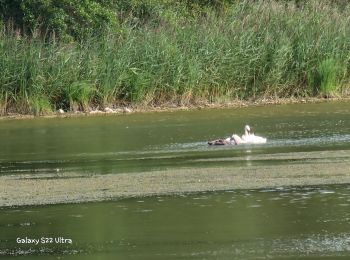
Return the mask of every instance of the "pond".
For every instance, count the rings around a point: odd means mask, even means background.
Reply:
[[[59,255],[67,259],[275,259],[349,259],[350,253],[350,188],[347,184],[317,187],[287,188],[200,193],[191,195],[128,199],[119,201],[48,206],[5,208],[1,210],[0,232],[1,236],[0,256],[17,256],[21,259],[56,259]],[[72,240],[72,244],[18,244],[15,239],[27,237],[31,239],[54,238],[62,237]]]
[[[263,259],[267,258],[300,259],[327,259],[342,258],[347,259],[350,255],[350,227],[349,222],[350,184],[336,185],[320,185],[297,187],[282,186],[269,189],[215,191],[145,198],[134,198],[104,202],[40,206],[4,207],[0,208],[0,256],[15,256],[28,259],[54,259],[62,255],[68,259],[115,259],[116,255],[122,259]],[[284,172],[293,171],[292,165],[345,165],[350,165],[350,104],[346,102],[327,102],[327,103],[202,110],[91,117],[20,120],[1,120],[0,125],[0,176],[29,176],[39,174],[50,176],[60,173],[66,177],[72,175],[84,176],[149,172],[189,169],[204,170],[211,167],[230,169],[255,166],[282,167]],[[233,133],[242,134],[244,124],[249,124],[257,135],[267,137],[268,141],[265,145],[222,146],[213,147],[206,144],[208,140],[229,136]],[[33,238],[71,239],[73,243],[25,244],[17,243],[16,238]],[[317,174],[317,168],[307,167],[311,174]],[[332,172],[337,173],[337,167]]]
[[[0,124],[0,174],[49,173],[56,172],[58,168],[61,173],[67,172],[100,174],[159,170],[180,167],[202,167],[226,164],[233,165],[247,165],[247,152],[252,158],[249,164],[272,164],[296,161],[303,161],[327,157],[327,151],[339,151],[339,156],[342,160],[349,157],[350,139],[350,104],[346,102],[331,102],[329,103],[272,106],[231,109],[220,109],[174,112],[135,114],[120,116],[110,116],[48,119],[39,118],[32,120],[3,120]],[[245,123],[251,125],[255,134],[267,137],[268,141],[266,145],[244,146],[207,146],[206,141],[229,136],[233,133],[242,134]]]

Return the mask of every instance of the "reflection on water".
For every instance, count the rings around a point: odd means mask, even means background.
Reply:
[[[16,255],[35,260],[40,256],[44,259],[56,258],[56,255],[65,255],[65,259],[71,257],[75,259],[112,259],[117,256],[121,259],[282,259],[296,259],[328,257],[332,258],[350,257],[350,187],[346,185],[333,185],[317,187],[264,189],[260,190],[238,190],[166,197],[157,197],[138,199],[129,199],[111,202],[32,207],[6,208],[1,210],[0,232],[1,236],[0,256]],[[39,238],[49,236],[71,238],[74,244],[22,245],[16,243],[16,238]]]
[[[350,119],[349,121],[350,107],[347,102],[332,102],[328,103],[257,107],[233,109],[186,111],[170,113],[156,113],[101,117],[22,120],[18,121],[5,120],[0,123],[0,174],[34,173],[69,173],[94,174],[117,173],[135,171],[149,171],[167,168],[186,167],[204,167],[221,165],[221,161],[229,161],[233,165],[246,165],[248,150],[251,157],[248,164],[255,165],[264,164],[287,163],[301,152],[331,152],[343,151],[342,158],[348,160],[350,155]],[[228,136],[234,132],[239,134],[243,133],[243,126],[247,123],[251,125],[255,134],[268,137],[267,145],[222,146],[213,147],[206,144],[207,140]],[[259,155],[263,155],[270,158],[261,162]],[[285,154],[288,160],[281,160],[280,154]],[[316,159],[320,157],[313,153]],[[194,165],[196,161],[201,163]]]
[[[350,258],[350,188],[346,185],[311,187],[219,192],[125,200],[111,202],[0,209],[0,257],[16,256],[21,259],[56,259],[63,254],[65,259],[113,259],[117,256],[121,259],[318,259]],[[345,102],[194,111],[66,119],[4,120],[0,122],[0,175],[41,173],[60,178],[81,175],[145,171],[186,167],[281,165],[303,164],[310,162],[317,164],[344,162],[350,161],[350,105]],[[256,134],[268,138],[267,145],[227,146],[214,147],[206,145],[206,141],[242,132],[244,124],[250,124]],[[15,243],[17,238],[62,237],[73,240],[73,244],[53,244],[25,245]]]

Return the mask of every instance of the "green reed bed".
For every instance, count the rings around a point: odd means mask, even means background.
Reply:
[[[201,102],[226,102],[234,99],[269,98],[304,96],[323,96],[346,95],[350,80],[350,8],[311,0],[300,8],[293,3],[270,1],[242,1],[237,3],[228,4],[218,11],[210,8],[197,14],[182,12],[180,7],[168,6],[152,10],[157,15],[140,24],[134,23],[135,17],[128,17],[121,21],[119,30],[106,33],[98,37],[89,37],[82,41],[59,41],[54,38],[44,40],[39,37],[24,37],[4,29],[0,37],[0,114],[14,111],[25,113],[46,113],[61,108],[68,110],[86,110],[119,104],[137,104],[150,105],[172,103],[180,105]]]

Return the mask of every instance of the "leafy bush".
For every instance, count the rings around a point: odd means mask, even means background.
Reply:
[[[12,21],[16,29],[21,31],[24,35],[29,34],[34,36],[39,33],[42,35],[55,34],[62,38],[68,38],[81,39],[89,35],[94,35],[99,34],[104,30],[111,28],[115,30],[119,28],[115,12],[111,10],[109,1],[85,0],[74,1],[66,0],[2,0],[0,3],[0,12],[3,22]]]

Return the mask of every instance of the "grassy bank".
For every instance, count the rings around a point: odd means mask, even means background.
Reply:
[[[181,5],[161,5],[149,12],[148,18],[141,22],[131,15],[121,15],[117,31],[111,30],[99,36],[88,37],[81,41],[60,41],[53,37],[46,38],[20,35],[10,28],[3,27],[0,37],[0,113],[15,112],[40,114],[62,109],[73,111],[124,104],[157,105],[167,103],[183,105],[199,102],[228,102],[234,99],[248,99],[347,95],[350,84],[350,7],[318,1],[310,1],[300,7],[293,2],[269,1],[241,1],[228,4],[218,10],[214,7],[199,11],[186,9]]]

